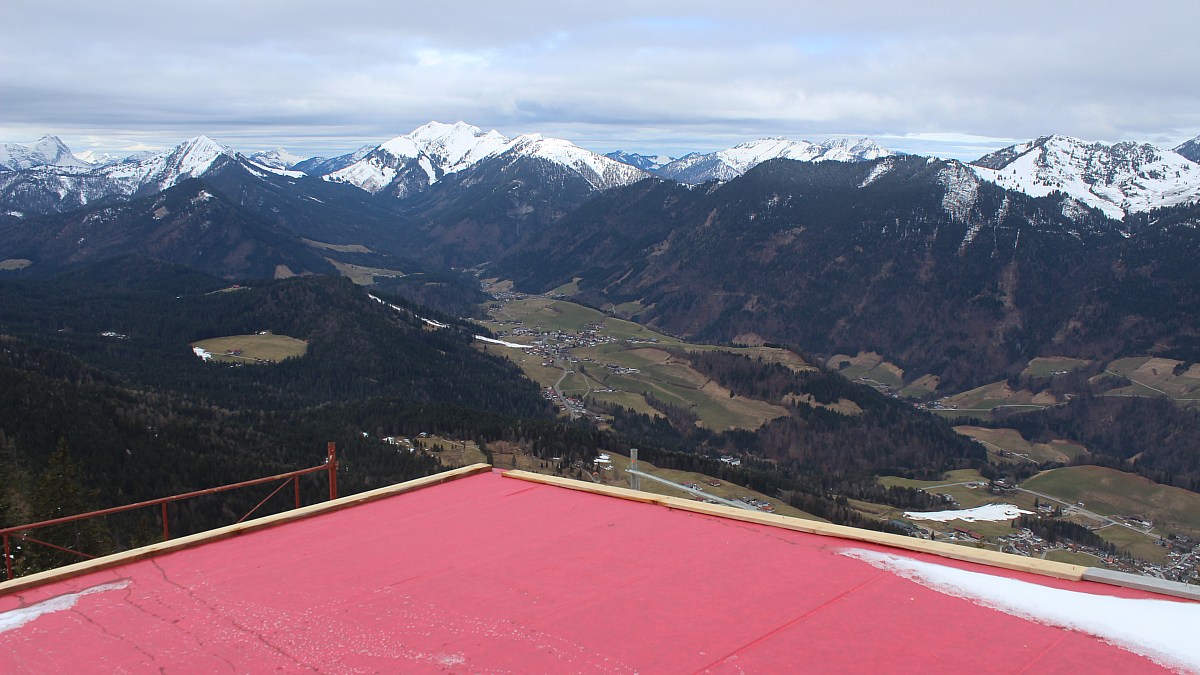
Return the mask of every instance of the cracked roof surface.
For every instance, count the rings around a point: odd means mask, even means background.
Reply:
[[[521,481],[485,473],[57,582],[0,597],[0,672],[290,671],[641,672],[939,671],[1060,672],[1086,667],[1092,672],[1126,673],[1163,670],[1157,662],[1088,633],[1015,616],[871,564],[871,557],[900,555],[907,560],[1090,594],[1135,599],[1159,598],[1141,591],[1054,579]]]

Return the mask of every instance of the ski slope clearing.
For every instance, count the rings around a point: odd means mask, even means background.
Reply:
[[[905,512],[903,516],[916,520],[927,520],[941,522],[948,522],[952,520],[961,520],[965,522],[996,521],[1006,521],[1014,519],[1023,514],[1031,514],[1033,513],[1010,504],[991,504],[969,509],[940,511],[934,512]]]

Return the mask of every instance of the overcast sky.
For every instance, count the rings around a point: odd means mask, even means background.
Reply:
[[[57,134],[76,151],[164,148],[203,133],[245,153],[281,145],[301,155],[336,155],[404,133],[429,120],[462,121],[509,135],[534,132],[565,138],[600,153],[615,149],[672,154],[715,150],[766,135],[818,141],[833,135],[867,135],[893,150],[971,159],[1003,145],[1051,133],[1108,141],[1135,140],[1171,147],[1200,134],[1200,3],[1188,1],[996,2],[774,2],[603,0],[584,2],[387,2],[348,0],[133,1],[4,0],[0,15],[0,141],[29,142],[45,134]]]

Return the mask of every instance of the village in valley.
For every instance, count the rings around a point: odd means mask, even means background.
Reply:
[[[1074,500],[1030,491],[1003,479],[989,480],[971,471],[971,480],[953,480],[954,486],[934,491],[947,507],[967,513],[976,507],[1013,500],[1011,517],[986,520],[947,518],[941,522],[913,518],[897,509],[862,503],[862,511],[885,519],[897,530],[913,536],[1041,558],[1105,567],[1171,580],[1200,582],[1200,528],[1182,527],[1178,523],[1156,528],[1150,516],[1106,510],[1107,515],[1093,512]],[[683,383],[663,376],[664,361],[645,360],[648,355],[661,356],[667,349],[684,347],[682,342],[569,301],[567,294],[530,295],[513,291],[507,285],[485,282],[483,288],[493,296],[489,320],[483,322],[502,344],[521,348],[506,355],[542,385],[543,397],[554,404],[564,416],[604,425],[611,419],[604,411],[606,404],[628,405],[642,413],[659,414],[647,403],[649,397],[693,394],[705,385],[701,382]],[[785,506],[767,496],[735,495],[712,477],[690,474],[663,481],[657,488],[696,500],[718,503],[726,495],[746,507],[770,512]],[[887,388],[886,393],[932,409],[945,408],[944,398],[932,404],[918,404],[912,395],[924,392],[886,381],[895,369],[881,359],[852,359],[865,365],[846,373],[865,383]],[[623,466],[627,458],[605,454],[592,466],[567,467],[602,483],[629,485]],[[1017,515],[1080,525],[1081,531],[1096,532],[1096,541],[1078,542],[1065,535],[1018,526]],[[1020,448],[1005,449],[984,438],[974,438],[985,445],[993,458],[1010,462],[1036,462],[1040,456]],[[880,481],[928,489],[919,482],[883,477]],[[1093,471],[1101,467],[1064,467],[1057,472]],[[726,455],[720,461],[739,465],[742,459]],[[702,349],[706,346],[689,344],[687,348]],[[1108,531],[1122,535],[1105,538]]]

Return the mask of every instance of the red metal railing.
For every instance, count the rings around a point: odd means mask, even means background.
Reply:
[[[85,559],[90,559],[94,556],[30,537],[27,533],[34,530],[149,507],[160,506],[164,541],[170,538],[167,505],[173,502],[277,481],[281,481],[279,486],[238,521],[243,522],[291,482],[293,486],[295,508],[300,508],[300,494],[299,477],[322,471],[328,472],[329,500],[337,499],[337,459],[336,444],[330,441],[327,445],[327,461],[321,465],[261,478],[116,507],[1,529],[6,573],[6,579],[13,579],[13,556],[11,550],[12,539],[44,546],[73,554]]]

